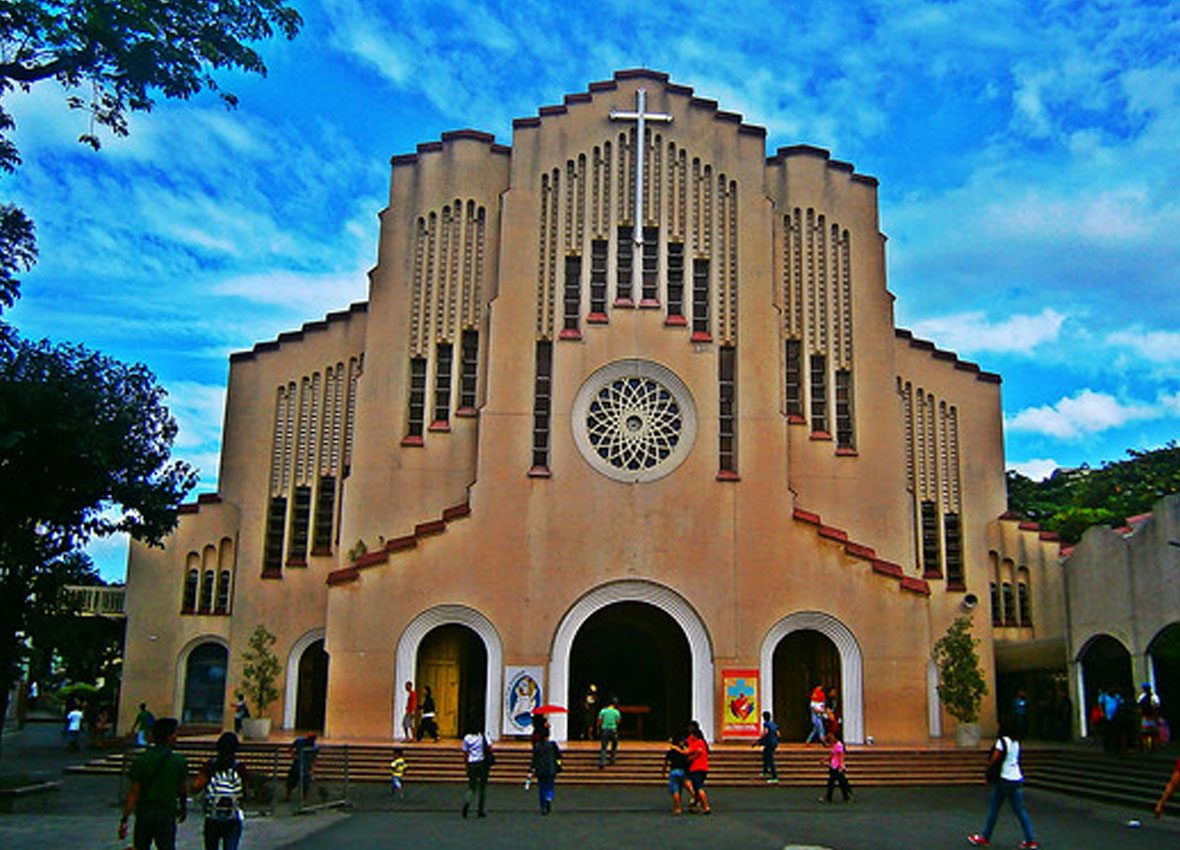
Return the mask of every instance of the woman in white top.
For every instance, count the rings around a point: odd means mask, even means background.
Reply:
[[[1020,823],[1025,839],[1019,846],[1022,850],[1035,850],[1040,847],[1034,837],[1032,825],[1023,802],[1023,777],[1019,762],[1020,743],[1014,733],[1016,724],[1006,717],[1001,723],[1001,735],[991,753],[989,765],[1001,763],[999,777],[992,789],[988,812],[982,832],[967,836],[967,843],[977,846],[988,846],[1002,803],[1007,800]]]
[[[477,813],[479,817],[486,817],[485,796],[488,777],[488,766],[486,761],[491,749],[491,745],[477,724],[471,724],[462,741],[462,748],[466,758],[466,767],[468,786],[462,810],[462,816],[467,819],[472,800],[478,801]]]

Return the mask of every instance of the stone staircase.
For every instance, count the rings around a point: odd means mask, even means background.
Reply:
[[[1179,752],[1110,754],[1094,749],[1077,747],[1039,748],[1034,745],[1021,754],[1027,787],[1043,789],[1104,803],[1141,809],[1150,809],[1158,798],[1172,773]],[[1167,806],[1168,813],[1180,816],[1180,794],[1175,794]]]

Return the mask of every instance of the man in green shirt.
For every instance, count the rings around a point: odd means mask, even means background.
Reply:
[[[617,697],[612,696],[607,705],[598,713],[597,726],[601,741],[599,765],[600,769],[604,768],[608,758],[607,753],[608,745],[610,749],[609,761],[612,766],[615,762],[618,745],[618,733],[621,714],[617,706]]]
[[[134,812],[136,818],[133,839],[134,850],[151,850],[153,843],[157,850],[175,850],[177,821],[183,822],[187,814],[188,770],[186,757],[171,750],[177,738],[178,722],[173,718],[159,718],[152,726],[153,745],[134,760],[129,773],[131,783],[124,806],[118,834],[121,840],[127,837],[129,816]]]

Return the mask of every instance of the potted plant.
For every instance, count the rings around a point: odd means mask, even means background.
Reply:
[[[265,740],[269,735],[271,720],[266,714],[268,708],[277,698],[279,694],[275,683],[282,671],[282,667],[272,648],[277,638],[262,625],[258,625],[249,638],[247,650],[243,654],[244,664],[240,685],[240,689],[253,709],[251,716],[242,720],[243,737],[252,740]]]
[[[950,626],[945,634],[933,646],[933,657],[940,677],[937,689],[940,701],[950,715],[956,719],[955,740],[959,747],[973,747],[979,745],[980,731],[977,722],[982,699],[988,692],[976,649],[980,641],[971,634],[971,619],[960,615]]]

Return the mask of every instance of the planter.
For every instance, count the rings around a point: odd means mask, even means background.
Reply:
[[[960,723],[956,725],[954,732],[954,738],[956,746],[962,748],[978,748],[980,743],[981,735],[980,726],[976,723]]]
[[[61,783],[56,781],[35,781],[28,784],[0,789],[0,813],[13,813],[29,811],[43,811],[47,809],[50,795],[60,790]]]
[[[255,741],[266,741],[269,735],[272,720],[268,717],[262,717],[260,718],[244,718],[242,721],[242,735],[244,739]]]

